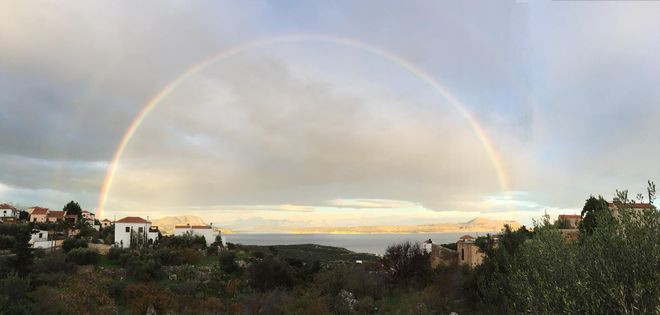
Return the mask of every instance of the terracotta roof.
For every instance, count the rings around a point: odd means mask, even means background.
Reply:
[[[49,210],[47,208],[35,207],[34,207],[31,213],[31,215],[47,215]]]
[[[106,218],[107,219],[104,219],[100,222],[113,222],[111,221],[110,220]]]
[[[613,203],[608,203],[608,206],[613,207],[611,206],[622,207],[628,207],[638,209],[648,209],[653,208],[653,205],[652,204],[644,203],[629,203],[624,205],[623,203],[619,202],[611,202]]]
[[[116,221],[115,223],[152,223],[140,217],[126,217]]]
[[[201,229],[209,229],[213,228],[211,226],[193,225],[176,225],[175,228],[184,228]]]
[[[581,219],[581,216],[579,215],[559,215],[559,218],[572,219]]]
[[[0,204],[0,209],[11,209],[16,210],[16,208],[8,204]]]
[[[66,215],[66,211],[48,211],[47,216],[48,217],[64,217]]]
[[[91,213],[89,211],[85,210],[83,210],[82,213]]]
[[[465,235],[461,237],[460,236],[459,240],[470,240],[475,238],[469,235]]]

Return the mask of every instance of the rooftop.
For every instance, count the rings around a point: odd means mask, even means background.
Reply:
[[[152,223],[140,217],[125,217],[121,219],[116,221],[115,223]]]
[[[31,213],[31,215],[47,215],[49,211],[49,209],[45,208],[38,207],[34,207]]]

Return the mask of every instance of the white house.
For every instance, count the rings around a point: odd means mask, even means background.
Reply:
[[[102,227],[105,228],[110,226],[114,223],[113,222],[106,218],[107,219],[103,219],[101,222]]]
[[[187,234],[193,236],[203,236],[206,241],[208,247],[214,242],[217,235],[219,235],[219,232],[215,232],[211,226],[193,225],[176,225],[174,231],[174,236],[181,236]]]
[[[31,231],[31,238],[29,242],[33,248],[50,249],[61,245],[61,241],[56,241],[53,237],[49,237],[49,232],[46,230],[41,230],[35,229]]]
[[[95,218],[95,214],[90,212],[86,210],[83,210],[81,214],[82,218],[83,218],[88,221],[93,222],[94,222]]]
[[[0,221],[7,222],[15,222],[19,217],[19,211],[15,208],[12,206],[8,204],[0,204]]]
[[[136,245],[151,245],[158,241],[159,233],[157,226],[152,226],[150,221],[148,221],[140,217],[125,217],[115,222],[115,245],[125,248],[130,248],[132,241],[139,243]]]

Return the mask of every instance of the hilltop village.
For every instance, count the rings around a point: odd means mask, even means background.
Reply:
[[[448,314],[513,313],[601,313],[624,307],[633,307],[643,313],[651,313],[659,307],[660,255],[658,251],[659,213],[652,203],[632,202],[623,196],[610,202],[590,196],[580,214],[561,214],[553,221],[546,215],[532,227],[503,227],[501,232],[479,236],[465,234],[452,243],[439,244],[430,239],[390,244],[382,256],[352,252],[342,248],[310,244],[261,246],[235,244],[224,241],[220,230],[206,224],[177,224],[165,234],[149,218],[130,216],[115,220],[101,219],[72,201],[59,211],[36,206],[22,211],[9,204],[0,204],[0,311],[9,314],[268,314],[315,313],[367,314],[390,313]],[[570,289],[577,285],[593,288],[613,286],[627,288],[622,291],[590,291],[589,298],[598,303],[576,303],[585,297],[584,292]],[[583,260],[598,263],[582,265]],[[639,276],[627,277],[630,272]]]

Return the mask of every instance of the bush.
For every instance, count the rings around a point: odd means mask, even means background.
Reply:
[[[146,281],[159,279],[162,275],[162,265],[155,253],[144,251],[137,255],[133,255],[129,257],[124,265],[128,275],[138,280]]]
[[[236,257],[234,253],[229,251],[222,251],[219,255],[219,264],[220,268],[223,272],[230,273],[234,273],[240,269],[239,265],[236,261]]]
[[[32,273],[38,274],[40,273],[47,274],[66,273],[70,273],[75,271],[76,265],[66,260],[66,256],[60,253],[53,253],[53,254],[45,256],[42,258],[34,260],[34,262],[30,269]]]
[[[13,236],[9,235],[0,235],[0,250],[6,249],[10,249],[14,247],[16,243],[16,239]]]
[[[165,248],[160,249],[156,250],[156,254],[163,265],[171,266],[180,265],[183,263],[184,259],[182,255],[181,251]]]
[[[62,246],[62,250],[66,253],[75,248],[87,248],[88,246],[87,242],[82,239],[68,238],[63,241]]]
[[[119,262],[120,256],[124,253],[130,252],[130,250],[117,247],[114,246],[110,248],[107,254],[107,258],[112,261],[117,262]]]
[[[419,283],[424,283],[428,281],[432,272],[429,254],[424,252],[418,243],[403,242],[403,243],[389,246],[386,250],[386,252],[382,259],[382,264],[386,273],[388,273],[393,281],[405,284],[409,284],[414,282]]]
[[[248,270],[250,282],[249,283],[251,287],[265,291],[278,288],[287,289],[292,287],[293,283],[293,278],[291,274],[291,269],[289,265],[283,262],[274,256],[270,256],[261,261],[252,264]]]
[[[181,255],[184,263],[192,265],[197,264],[200,262],[203,256],[201,252],[197,250],[191,249],[185,249],[181,251]]]
[[[85,265],[96,264],[99,258],[99,254],[95,250],[86,248],[74,248],[69,251],[66,256],[66,261],[75,263],[79,265]]]

